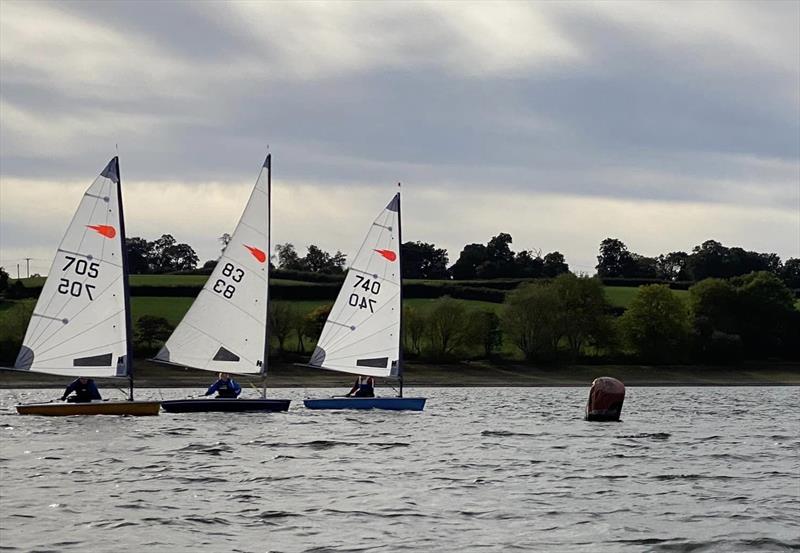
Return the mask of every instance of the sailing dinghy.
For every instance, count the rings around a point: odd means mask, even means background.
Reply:
[[[270,238],[269,232],[271,178],[271,155],[267,155],[245,209],[237,226],[208,280],[187,313],[155,358],[156,362],[211,371],[238,374],[261,374],[265,379],[268,357],[267,324]],[[267,399],[264,387],[261,399],[196,398],[162,401],[164,411],[175,413],[198,412],[287,411],[291,400],[283,399]]]
[[[359,375],[397,379],[399,383],[399,397],[337,397],[322,399],[306,399],[303,404],[309,409],[350,409],[423,410],[427,398],[403,397],[403,361],[401,343],[402,322],[401,249],[402,239],[400,197],[399,191],[373,223],[346,276],[339,294],[329,315],[308,365],[313,368],[331,370]]]
[[[129,399],[125,401],[95,401],[84,403],[63,403],[57,402],[16,405],[19,414],[59,416],[74,415],[159,415],[159,401],[133,401],[133,379],[130,307],[124,221],[118,159],[114,157],[85,193],[59,247],[36,305],[14,368],[19,370],[75,377],[127,377],[129,381]]]

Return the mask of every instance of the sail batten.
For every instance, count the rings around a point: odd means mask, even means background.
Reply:
[[[351,265],[310,360],[308,365],[321,369],[365,375],[384,377],[397,377],[400,342],[401,279],[400,268],[399,214],[396,208],[399,204],[399,193],[374,220]]]
[[[267,285],[269,256],[268,236],[269,222],[267,185],[270,169],[266,164],[261,170],[241,217],[209,278],[181,322],[156,356],[154,360],[203,370],[245,374],[255,374],[262,372],[262,360],[265,350],[268,291]]]
[[[56,251],[54,259],[32,315],[14,368],[51,374],[107,377],[120,376],[114,359],[126,358],[128,323],[125,310],[124,270],[124,237],[119,199],[117,158],[113,158],[82,196],[76,211]],[[99,363],[108,359],[112,360],[108,365]]]

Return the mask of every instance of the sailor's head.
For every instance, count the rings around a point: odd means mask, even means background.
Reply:
[[[89,380],[89,378],[84,376],[80,376],[79,379],[80,383],[82,384],[86,384]]]
[[[220,380],[224,380],[226,381],[230,379],[230,374],[225,372],[220,372],[218,376]]]

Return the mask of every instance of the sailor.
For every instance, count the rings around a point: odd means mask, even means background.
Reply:
[[[358,376],[351,390],[346,395],[346,397],[375,397],[374,390],[374,378],[370,376]]]
[[[218,380],[210,386],[204,395],[209,396],[216,392],[217,394],[216,398],[230,398],[234,399],[238,397],[241,392],[241,386],[231,378],[228,373],[221,372],[218,376]]]
[[[82,376],[75,380],[67,386],[61,398],[62,401],[80,403],[89,402],[93,400],[102,400],[101,396],[95,383],[92,379]],[[69,396],[73,391],[76,395]]]

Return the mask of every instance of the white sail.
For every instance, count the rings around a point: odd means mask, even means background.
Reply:
[[[62,375],[103,377],[127,375],[127,326],[123,256],[124,229],[122,225],[118,162],[115,156],[85,193],[59,247],[36,305],[15,365],[16,369]]]
[[[191,307],[155,359],[162,361],[205,370],[245,374],[260,373],[265,349],[268,292],[267,283],[269,256],[269,187],[270,156],[267,156],[239,223],[211,275]]]
[[[400,276],[400,222],[399,218],[400,198],[399,192],[372,224],[365,240],[352,262],[340,292],[327,320],[309,364],[320,368],[356,374],[385,377],[398,375],[401,311]]]

